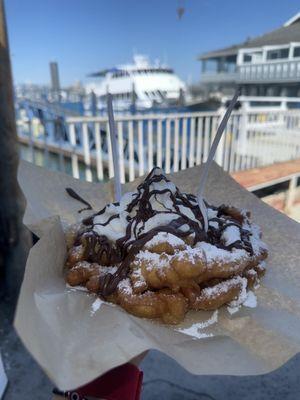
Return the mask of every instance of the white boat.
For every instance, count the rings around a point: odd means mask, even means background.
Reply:
[[[133,58],[133,64],[125,64],[89,75],[91,77],[103,78],[100,82],[94,80],[86,85],[87,94],[94,92],[98,99],[98,109],[106,108],[106,96],[109,91],[113,95],[114,110],[121,110],[128,109],[134,104],[137,109],[145,109],[150,108],[156,105],[164,104],[168,105],[178,103],[184,96],[186,91],[186,87],[183,81],[181,81],[171,68],[158,62],[151,64],[147,56],[141,55],[135,55]]]

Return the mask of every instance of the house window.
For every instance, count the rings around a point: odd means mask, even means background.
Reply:
[[[243,62],[246,63],[251,62],[252,60],[252,56],[249,54],[244,54],[243,57]]]
[[[283,49],[281,49],[271,50],[267,52],[267,59],[270,60],[283,59],[288,58],[289,54],[289,49],[287,48]]]
[[[294,49],[293,56],[296,57],[300,57],[300,45],[299,47],[295,47]]]
[[[217,59],[207,59],[209,60],[205,60],[204,67],[204,72],[212,73],[216,73],[218,70],[218,64]]]

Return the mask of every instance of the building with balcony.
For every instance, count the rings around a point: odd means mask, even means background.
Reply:
[[[226,95],[231,94],[237,85],[241,85],[243,95],[248,96],[264,96],[275,97],[279,96],[292,97],[300,97],[300,12],[278,29],[255,38],[249,39],[240,44],[202,54],[199,58],[202,65],[201,83],[205,90],[210,93],[220,93]]]

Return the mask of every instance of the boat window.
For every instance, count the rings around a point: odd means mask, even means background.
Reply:
[[[150,68],[148,69],[141,69],[133,70],[132,73],[135,74],[147,74],[160,73],[173,74],[174,71],[172,69],[166,68]]]
[[[127,76],[129,75],[127,71],[126,71],[120,70],[122,71],[117,71],[112,74],[112,78],[118,78],[122,77]]]

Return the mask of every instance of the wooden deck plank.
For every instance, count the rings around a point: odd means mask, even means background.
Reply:
[[[266,184],[269,182],[283,180],[286,176],[287,180],[291,176],[295,174],[300,174],[300,159],[287,162],[277,163],[269,166],[242,171],[232,173],[231,176],[239,183],[246,188],[250,188]]]

